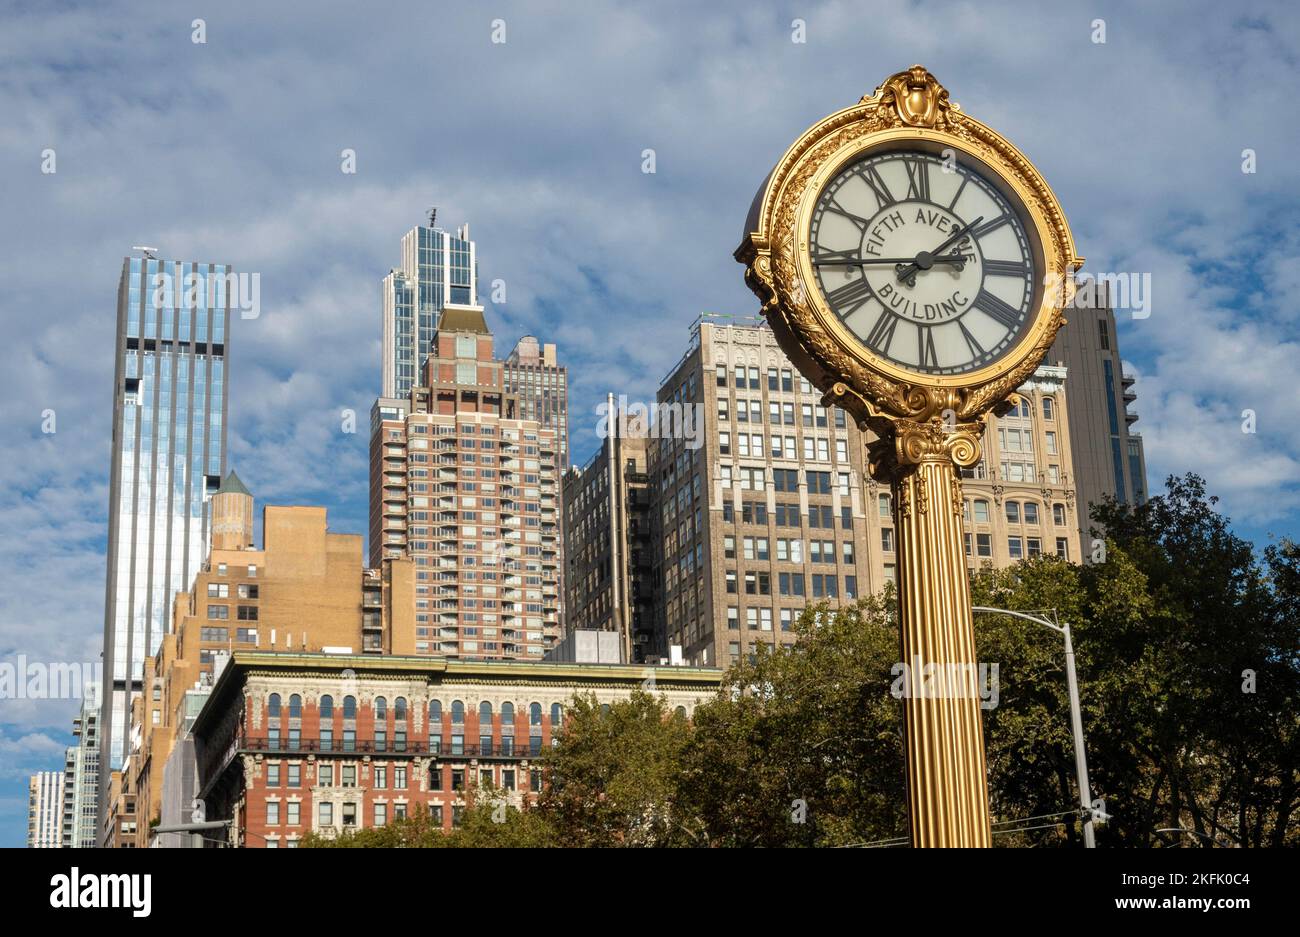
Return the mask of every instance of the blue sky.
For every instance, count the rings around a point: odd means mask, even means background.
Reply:
[[[965,109],[1015,140],[1057,190],[1089,269],[1152,273],[1151,317],[1119,324],[1123,354],[1133,372],[1153,489],[1168,472],[1200,471],[1240,531],[1261,543],[1300,528],[1300,385],[1296,384],[1300,166],[1294,158],[1300,10],[1282,3],[1087,4],[892,2],[562,4],[198,3],[8,3],[0,14],[0,163],[6,222],[0,229],[4,457],[0,462],[0,659],[96,661],[101,643],[115,292],[121,259],[136,243],[158,246],[163,257],[228,263],[261,276],[262,316],[232,325],[231,462],[261,502],[327,504],[334,530],[365,532],[366,438],[340,432],[340,410],[354,408],[363,428],[379,383],[379,280],[398,260],[399,238],[435,204],[446,228],[468,221],[479,251],[481,285],[504,279],[508,301],[488,311],[502,349],[527,332],[557,343],[572,375],[572,455],[581,462],[594,450],[595,404],[610,390],[647,398],[684,349],[688,326],[701,311],[752,314],[756,305],[731,257],[754,189],[797,133],[916,61],[928,65]],[[28,773],[60,767],[75,703],[0,700],[0,845],[22,844]],[[357,151],[357,174],[339,172],[342,149]],[[1256,150],[1258,172],[1241,173],[1243,149]],[[206,20],[206,44],[191,42],[193,18]],[[1257,412],[1257,433],[1240,432],[1244,409]],[[643,149],[656,150],[656,173],[641,173]],[[40,173],[44,149],[55,149],[57,172]],[[53,409],[58,432],[41,433],[42,412]],[[806,43],[792,43],[792,20],[805,21]],[[505,20],[505,44],[490,41],[496,18]],[[1105,20],[1106,43],[1094,43],[1094,19]]]

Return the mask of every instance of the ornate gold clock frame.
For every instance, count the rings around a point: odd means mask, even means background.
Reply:
[[[878,438],[868,445],[871,475],[891,485],[897,539],[902,661],[974,668],[977,663],[963,539],[963,499],[958,469],[979,462],[986,414],[1005,412],[1015,391],[1037,368],[1062,324],[1080,264],[1064,214],[1047,184],[1021,152],[997,132],[961,111],[934,77],[920,65],[891,76],[869,97],[820,121],[795,141],[759,190],[746,225],[747,234],[735,254],[781,346],[804,375],[824,393],[823,405],[837,405]],[[961,375],[933,376],[901,367],[873,353],[832,313],[815,280],[809,248],[809,224],[819,192],[832,175],[868,149],[897,140],[961,161],[971,160],[1018,197],[1036,236],[1042,279],[1031,308],[1033,318],[1010,351],[989,365]],[[978,695],[922,699],[912,692],[905,701],[908,804],[913,846],[987,846],[991,844],[985,756]]]

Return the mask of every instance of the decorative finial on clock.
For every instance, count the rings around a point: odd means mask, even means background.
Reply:
[[[924,66],[917,64],[908,69],[892,75],[879,86],[873,96],[877,104],[891,108],[894,126],[903,125],[913,127],[943,129],[947,123],[950,111],[959,109],[957,105],[950,102],[948,92]]]

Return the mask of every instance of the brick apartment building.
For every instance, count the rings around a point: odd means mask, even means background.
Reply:
[[[199,794],[206,802],[208,819],[231,819],[230,845],[255,848],[295,847],[309,831],[325,835],[383,825],[422,807],[446,830],[455,827],[468,800],[489,788],[516,806],[541,791],[544,781],[538,758],[550,744],[574,693],[591,694],[606,704],[625,698],[653,676],[656,691],[689,716],[698,702],[715,694],[721,674],[715,670],[503,661],[473,661],[420,657],[272,653],[235,650],[192,728],[197,749]]]
[[[163,794],[168,771],[192,774],[192,754],[172,756],[187,741],[191,724],[207,698],[220,662],[238,650],[380,654],[409,652],[414,645],[414,589],[409,560],[387,560],[380,571],[365,568],[362,559],[362,536],[329,532],[325,508],[266,506],[263,511],[263,546],[258,550],[253,543],[253,498],[233,472],[223,482],[211,501],[212,547],[188,591],[174,596],[171,632],[164,636],[157,652],[145,660],[143,691],[132,696],[126,765],[110,774],[105,821],[98,834],[101,846],[150,846],[150,826],[167,812]],[[179,786],[171,811],[188,810],[189,799]]]
[[[425,362],[423,376],[406,399],[379,398],[371,417],[370,564],[380,569],[387,559],[409,559],[414,568],[414,645],[403,653],[485,659],[539,659],[560,637],[561,552],[559,514],[560,444],[556,429],[524,416],[520,395],[507,389],[504,363],[493,357],[493,339],[479,307],[444,306],[430,357]]]

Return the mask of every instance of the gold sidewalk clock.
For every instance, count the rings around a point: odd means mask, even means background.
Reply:
[[[1026,158],[1000,134],[961,111],[929,71],[918,65],[890,77],[869,97],[820,121],[795,141],[758,191],[737,256],[782,348],[825,397],[878,437],[870,446],[871,473],[891,484],[897,539],[902,661],[940,665],[976,665],[962,526],[962,496],[958,468],[976,465],[987,412],[1004,412],[1008,400],[1041,362],[1062,323],[1080,263],[1063,213],[1050,188]],[[987,784],[978,695],[906,699],[909,816],[913,845],[989,845]]]

